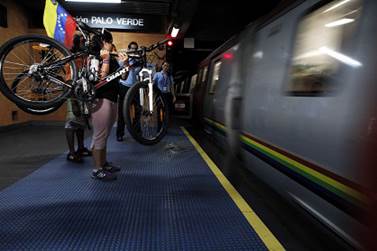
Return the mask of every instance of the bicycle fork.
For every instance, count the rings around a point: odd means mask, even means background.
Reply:
[[[139,74],[141,81],[148,81],[148,89],[149,109],[149,113],[153,113],[153,108],[154,110],[153,103],[153,87],[152,74],[152,70],[151,70],[144,68],[139,73]],[[144,100],[144,96],[143,89],[139,89],[140,101],[140,105],[143,106]]]

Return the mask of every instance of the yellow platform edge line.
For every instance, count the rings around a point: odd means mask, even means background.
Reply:
[[[181,129],[203,159],[207,164],[210,169],[227,192],[240,210],[251,226],[264,243],[268,250],[274,251],[278,251],[285,250],[282,245],[265,225],[262,221],[227,179],[216,165],[210,158],[193,137],[189,133],[184,127],[180,127]]]

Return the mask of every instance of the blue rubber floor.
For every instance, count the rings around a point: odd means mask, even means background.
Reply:
[[[183,133],[178,129],[171,129],[162,142],[154,146],[142,146],[128,137],[124,143],[115,142],[115,135],[110,136],[109,151],[109,160],[122,166],[122,170],[118,176],[118,180],[113,182],[102,182],[90,178],[92,159],[85,159],[85,164],[70,164],[65,159],[65,154],[49,162],[30,175],[0,192],[0,250],[157,250],[266,250],[265,246]]]

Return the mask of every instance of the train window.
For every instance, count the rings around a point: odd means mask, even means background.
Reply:
[[[203,68],[201,68],[198,73],[198,77],[196,78],[198,79],[197,84],[198,85],[200,86],[202,81],[201,81],[203,73]]]
[[[202,83],[206,82],[207,78],[208,66],[206,66],[203,70],[203,72],[201,80]]]
[[[216,86],[218,82],[219,78],[220,71],[221,67],[221,61],[217,61],[214,66],[214,68],[212,76],[211,84],[209,92],[210,94],[214,94],[215,92]]]
[[[183,94],[184,87],[186,82],[186,79],[182,81],[180,87],[179,93]]]
[[[196,74],[191,77],[190,91],[190,93],[192,89],[195,88],[197,81],[198,75]]]
[[[184,82],[183,88],[182,89],[182,93],[189,93],[190,90],[191,78],[187,77]]]
[[[304,17],[299,24],[293,52],[292,66],[290,71],[291,79],[287,90],[294,95],[312,95],[330,93],[336,90],[337,86],[334,82],[335,75],[341,63],[350,67],[360,67],[361,63],[349,56],[342,53],[344,46],[351,38],[354,34],[355,28],[359,20],[362,4],[362,0],[337,0],[329,3],[313,11]]]
[[[174,85],[175,87],[175,93],[180,93],[180,90],[183,83],[182,82],[182,81]]]

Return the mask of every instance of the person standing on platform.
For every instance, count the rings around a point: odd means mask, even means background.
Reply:
[[[96,91],[96,102],[92,112],[92,122],[93,128],[92,145],[91,143],[93,157],[95,166],[92,172],[92,178],[105,181],[115,180],[117,177],[114,172],[120,172],[120,168],[107,161],[107,141],[117,115],[117,102],[119,90],[119,84],[117,79],[111,81]],[[111,33],[105,30],[102,36],[102,48],[100,54],[102,62],[100,71],[101,78],[105,78],[109,74],[117,70],[119,66],[117,59],[110,56],[110,52],[114,51],[113,39]]]
[[[87,121],[81,110],[81,104],[79,100],[70,97],[67,101],[67,114],[66,118],[65,131],[67,142],[69,148],[69,152],[66,157],[68,161],[79,163],[83,162],[82,161],[82,157],[91,156],[91,151],[87,149],[84,145],[84,129],[88,126]],[[83,36],[79,33],[75,33],[73,39],[73,45],[71,51],[73,53],[77,52],[84,43]],[[85,61],[84,57],[80,57],[75,59],[75,63],[80,69]],[[67,79],[70,79],[71,74],[69,66],[66,69],[66,75]],[[75,150],[75,134],[77,139],[77,150]]]
[[[173,103],[175,102],[176,98],[174,88],[174,83],[173,78],[170,74],[169,71],[169,67],[170,67],[169,63],[165,61],[162,65],[162,70],[158,72],[154,75],[153,80],[154,83],[159,89],[162,93],[162,95],[165,99],[168,105],[169,112],[172,113],[173,109]]]
[[[130,87],[137,82],[137,76],[141,69],[141,68],[138,64],[137,60],[133,58],[129,58],[126,62],[129,67],[130,65],[128,75],[122,76],[122,78],[119,82],[119,87],[118,110],[118,115],[117,124],[116,139],[120,142],[124,140],[125,127],[125,123],[123,111],[123,107],[126,94]],[[132,41],[128,46],[128,51],[135,51],[138,49],[138,45],[136,42]]]

